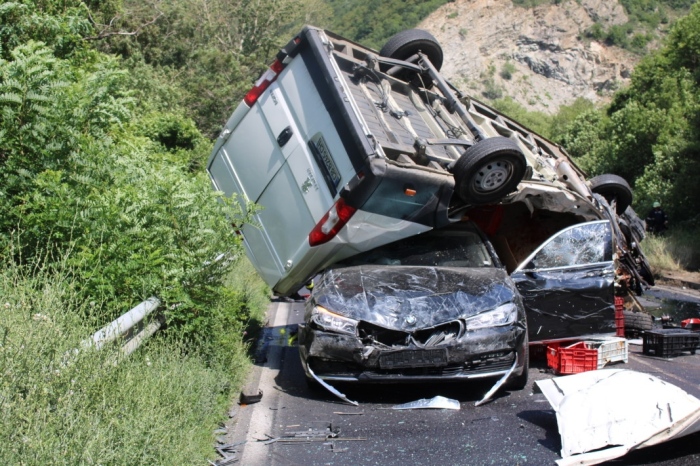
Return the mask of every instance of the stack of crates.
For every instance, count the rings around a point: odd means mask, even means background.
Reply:
[[[557,343],[550,343],[547,347],[547,364],[559,375],[571,374],[600,369],[609,363],[619,361],[628,363],[628,341],[623,338],[607,338],[600,340],[592,340],[582,341],[566,347],[562,347]]]
[[[624,337],[625,335],[624,305],[624,298],[620,296],[615,296],[614,299],[615,325],[616,323],[616,337]]]
[[[686,351],[695,354],[700,341],[700,334],[686,329],[661,329],[643,333],[643,354],[664,357],[668,357],[677,356]]]

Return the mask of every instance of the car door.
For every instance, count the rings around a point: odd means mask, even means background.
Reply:
[[[511,275],[522,297],[526,309],[530,341],[548,340],[611,332],[615,332],[614,309],[614,290],[613,237],[609,220],[602,220],[574,225],[562,230],[547,240],[524,261]]]

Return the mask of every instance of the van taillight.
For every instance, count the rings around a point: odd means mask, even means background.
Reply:
[[[357,209],[346,204],[344,199],[340,198],[318,223],[314,228],[309,235],[309,242],[310,246],[315,246],[323,244],[332,239],[343,227],[354,214]]]
[[[280,72],[284,69],[285,65],[279,60],[275,60],[266,72],[260,77],[251,90],[244,96],[244,101],[249,107],[253,105],[267,88],[276,80]]]

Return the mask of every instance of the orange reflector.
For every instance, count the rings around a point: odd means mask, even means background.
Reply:
[[[416,194],[416,190],[407,188],[406,190],[405,188],[404,194],[408,196],[415,196]]]

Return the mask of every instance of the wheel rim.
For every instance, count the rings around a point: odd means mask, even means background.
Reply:
[[[508,182],[512,175],[513,171],[513,167],[511,163],[505,160],[499,160],[486,164],[480,168],[477,174],[474,178],[474,186],[477,191],[484,192],[492,192],[498,190]]]

